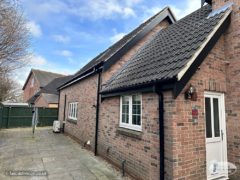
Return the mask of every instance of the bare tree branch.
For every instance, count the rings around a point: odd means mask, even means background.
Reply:
[[[28,53],[29,43],[29,32],[26,26],[26,22],[21,11],[16,2],[18,1],[4,0],[0,0],[0,74],[8,72],[8,73],[13,71],[26,65],[27,63],[29,52]]]
[[[29,31],[26,25],[26,22],[17,0],[0,0],[0,102],[7,100],[15,101],[21,92],[20,85],[16,82],[11,79],[11,75],[15,70],[23,67],[28,64],[29,54]]]

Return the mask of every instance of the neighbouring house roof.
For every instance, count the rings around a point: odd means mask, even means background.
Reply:
[[[31,72],[30,72],[28,77],[24,84],[23,89],[24,90],[26,86],[28,81],[32,74],[33,74],[33,75],[38,82],[40,86],[40,88],[44,87],[45,86],[49,83],[56,78],[64,76],[64,75],[56,73],[52,73],[52,72],[45,71],[34,69],[32,69]]]
[[[196,68],[201,64],[193,64],[197,58],[201,55],[202,62],[210,50],[216,42],[222,33],[220,29],[224,27],[227,18],[230,21],[229,15],[231,11],[230,7],[212,12],[212,9],[210,5],[206,5],[182,19],[171,25],[169,27],[158,32],[155,37],[138,52],[131,60],[126,63],[124,67],[110,79],[102,90],[102,94],[117,92],[134,87],[138,87],[150,84],[167,82],[169,81],[178,82],[185,78],[185,73],[190,69],[195,72],[192,68]],[[211,41],[216,35],[215,42]],[[202,50],[205,49],[205,53],[201,54]]]
[[[60,77],[53,80],[45,86],[42,88],[41,92],[55,94],[59,94],[58,89],[57,91],[58,87],[59,87],[63,84],[68,81],[72,78],[71,74],[70,76]]]
[[[38,98],[40,96],[43,94],[48,94],[45,96],[44,97],[48,103],[48,100],[45,98],[48,98],[49,97],[51,102],[52,100],[54,103],[58,103],[58,96],[59,92],[58,92],[57,88],[63,84],[67,81],[73,77],[71,76],[63,76],[65,77],[61,77],[53,79],[53,80],[46,85],[47,86],[42,87],[42,89],[34,95],[28,100],[28,103],[32,104],[36,103],[35,102]],[[54,96],[49,96],[51,94]],[[57,97],[57,101],[56,99]]]
[[[148,33],[157,25],[161,22],[166,19],[170,22],[170,24],[174,23],[176,20],[174,16],[169,7],[166,7],[158,13],[143,23],[138,27],[111,46],[103,52],[93,59],[76,73],[73,76],[71,80],[66,83],[63,87],[66,87],[70,85],[72,81],[76,82],[76,79],[87,74],[89,72],[93,70],[98,68],[104,64],[106,69],[111,66],[111,65],[128,51]]]
[[[58,104],[58,95],[54,94],[52,94],[42,93],[41,96],[45,99],[48,104]]]

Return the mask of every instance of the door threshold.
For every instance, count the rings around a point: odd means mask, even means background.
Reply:
[[[229,180],[229,178],[225,176],[220,176],[222,177],[218,177],[208,178],[208,180]]]

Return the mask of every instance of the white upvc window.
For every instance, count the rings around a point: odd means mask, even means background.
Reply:
[[[72,120],[77,120],[78,110],[78,102],[71,102],[70,104],[69,102],[68,114],[68,118]]]
[[[141,131],[142,129],[142,96],[138,94],[134,95],[125,95],[120,97],[120,127],[126,128],[138,131]]]

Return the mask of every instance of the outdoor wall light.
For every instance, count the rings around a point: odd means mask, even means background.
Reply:
[[[185,95],[185,99],[195,101],[197,100],[197,95],[196,88],[194,87],[190,84],[189,88],[186,90]]]

